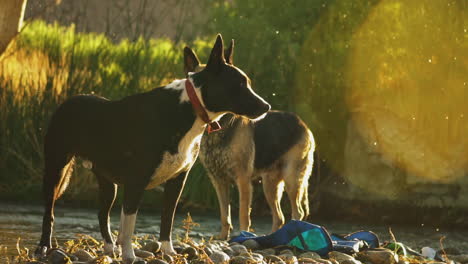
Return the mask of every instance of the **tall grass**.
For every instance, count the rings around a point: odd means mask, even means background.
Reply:
[[[175,78],[182,78],[182,44],[177,45],[167,39],[138,40],[134,43],[126,40],[114,44],[103,35],[76,33],[73,26],[63,27],[56,24],[50,25],[40,21],[34,21],[26,27],[0,59],[0,197],[8,199],[33,200],[40,198],[43,163],[42,147],[44,134],[51,115],[58,105],[70,96],[86,93],[95,93],[111,99],[118,99],[127,95],[151,89],[164,84]],[[72,190],[66,193],[75,197],[96,188],[95,183],[89,171],[79,168],[75,172],[82,175],[72,177]],[[191,45],[203,56],[209,48],[206,42],[199,40]]]

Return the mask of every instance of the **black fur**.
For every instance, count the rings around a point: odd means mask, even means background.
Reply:
[[[164,207],[162,213],[160,241],[170,241],[175,209],[190,169],[198,153],[198,142],[193,141],[203,134],[203,125],[194,126],[198,120],[190,102],[180,100],[184,89],[167,89],[160,87],[151,91],[126,97],[117,101],[110,101],[102,97],[91,95],[83,95],[72,97],[62,104],[52,116],[45,139],[44,151],[45,155],[44,191],[45,207],[41,240],[35,254],[42,255],[51,247],[51,238],[54,215],[54,204],[66,187],[70,173],[64,173],[63,170],[73,167],[71,162],[77,155],[93,162],[93,171],[98,179],[100,194],[99,222],[102,235],[106,242],[113,244],[109,222],[109,212],[114,202],[118,184],[123,187],[123,212],[126,216],[136,214],[143,194],[155,172],[165,159],[165,155],[181,154],[176,161],[184,165],[176,169],[169,166],[173,161],[168,157],[167,168],[175,171],[162,171],[168,175],[161,175],[161,181],[166,181],[164,193]],[[190,76],[196,87],[201,87],[201,96],[207,110],[215,117],[225,112],[230,112],[256,118],[268,111],[271,107],[246,85],[250,81],[244,73],[225,61],[222,37],[218,35],[207,65],[204,70]],[[126,263],[132,263],[134,259],[133,252],[126,247]],[[128,237],[124,238],[125,245],[131,245]],[[181,141],[185,136],[187,140],[181,145]],[[182,145],[184,152],[178,153]]]
[[[255,169],[263,169],[269,167],[301,139],[306,130],[304,129],[305,125],[302,120],[299,119],[297,115],[288,112],[276,111],[269,111],[265,117],[257,122],[253,123],[254,129],[255,155],[255,161],[254,163]]]

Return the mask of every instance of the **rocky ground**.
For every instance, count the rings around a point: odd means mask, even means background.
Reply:
[[[204,215],[193,216],[194,221],[201,225],[191,224],[186,215],[180,215],[176,217],[173,235],[175,248],[179,254],[175,256],[163,255],[160,251],[160,244],[157,240],[159,228],[159,215],[148,214],[143,211],[138,218],[134,243],[135,253],[142,260],[136,263],[162,264],[167,263],[193,264],[214,263],[261,263],[303,263],[346,264],[414,264],[418,263],[449,264],[468,263],[468,234],[467,230],[441,228],[422,223],[410,226],[394,226],[390,229],[388,225],[378,223],[374,225],[339,222],[315,222],[326,227],[330,233],[345,234],[360,230],[370,230],[378,234],[383,247],[386,242],[398,241],[420,253],[424,248],[426,255],[437,254],[436,260],[401,254],[403,252],[385,249],[367,250],[351,256],[340,252],[333,252],[323,257],[311,252],[306,252],[285,246],[273,248],[260,248],[251,240],[240,244],[210,239],[219,231],[219,217]],[[3,204],[0,208],[0,263],[77,264],[121,263],[121,258],[104,256],[95,211],[69,208],[58,208],[54,243],[58,248],[49,251],[47,257],[40,259],[34,259],[32,253],[39,239],[42,214],[42,208],[33,206],[28,207]],[[260,218],[256,217],[253,222],[256,233],[260,235],[269,233],[272,221],[268,218]],[[118,226],[118,212],[112,216],[114,228]]]
[[[272,263],[280,264],[305,263],[316,264],[320,263],[327,264],[405,264],[426,263],[437,264],[448,263],[452,264],[463,263],[468,263],[468,255],[458,250],[448,248],[435,252],[440,260],[435,260],[423,257],[413,256],[409,254],[405,255],[400,251],[395,251],[384,248],[368,249],[351,255],[335,251],[330,252],[325,256],[321,256],[316,253],[299,250],[288,246],[281,246],[273,248],[260,248],[256,241],[248,240],[241,244],[215,240],[196,242],[189,238],[185,238],[174,243],[178,255],[173,256],[165,255],[160,251],[161,243],[147,236],[135,238],[135,254],[139,259],[134,264],[164,264],[168,263],[189,264],[200,264],[209,263],[218,264],[222,263],[237,264],[250,264],[257,263],[261,264]],[[67,241],[61,248],[52,249],[48,252],[48,256],[42,259],[36,260],[29,256],[27,252],[23,251],[19,248],[20,253],[11,259],[11,263],[60,264],[85,264],[122,263],[119,257],[103,256],[102,243],[89,236],[83,236],[79,239]]]

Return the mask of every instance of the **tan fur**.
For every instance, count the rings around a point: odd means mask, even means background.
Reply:
[[[291,203],[292,219],[302,220],[309,215],[308,190],[308,182],[313,166],[313,156],[315,145],[312,134],[309,129],[299,141],[267,169],[259,170],[254,169],[255,150],[253,141],[252,130],[247,127],[248,122],[243,121],[241,126],[237,127],[232,140],[229,151],[221,151],[215,154],[225,165],[220,166],[229,168],[225,175],[217,175],[213,172],[207,172],[216,190],[220,207],[222,229],[218,237],[224,239],[228,237],[232,227],[230,209],[230,198],[229,187],[233,182],[239,190],[239,214],[240,230],[249,230],[251,225],[250,215],[251,209],[253,182],[257,176],[261,177],[262,181],[264,194],[272,213],[272,231],[275,231],[283,225],[285,221],[280,202],[285,189]],[[202,161],[208,158],[201,151],[200,156]],[[212,152],[218,150],[214,148]]]

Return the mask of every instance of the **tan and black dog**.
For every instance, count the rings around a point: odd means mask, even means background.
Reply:
[[[234,183],[237,187],[239,192],[239,214],[241,230],[249,230],[251,224],[250,213],[252,198],[252,183],[258,176],[262,179],[264,194],[272,212],[272,231],[276,230],[284,224],[284,217],[280,203],[284,189],[285,188],[291,204],[292,212],[292,219],[302,220],[309,215],[308,188],[308,180],[312,171],[315,146],[313,135],[306,125],[296,114],[280,111],[269,111],[263,119],[256,121],[252,121],[241,116],[226,115],[219,120],[223,130],[203,136],[200,149],[200,160],[206,169],[215,188],[220,206],[220,211],[222,227],[219,237],[223,239],[227,238],[232,228],[230,213],[230,185]],[[201,71],[205,66],[201,64],[193,50],[186,48],[184,52],[184,69],[186,73]],[[231,59],[228,63],[232,63],[232,46],[226,52],[225,57]]]
[[[133,263],[135,259],[132,241],[137,212],[144,190],[153,188],[165,182],[164,197],[164,205],[161,218],[160,238],[163,252],[169,254],[175,253],[171,243],[171,232],[175,210],[187,176],[198,155],[200,141],[206,127],[226,113],[232,113],[256,119],[264,114],[271,108],[264,100],[254,93],[250,86],[250,80],[245,73],[230,63],[225,62],[222,37],[218,35],[205,69],[190,75],[187,79],[175,81],[168,85],[113,101],[94,95],[81,95],[72,97],[59,106],[52,116],[44,142],[45,168],[43,183],[45,206],[41,239],[35,254],[44,256],[51,245],[51,238],[54,219],[54,204],[67,187],[75,155],[93,162],[92,169],[98,180],[100,193],[100,202],[99,221],[101,233],[105,242],[104,249],[106,254],[114,254],[121,246],[123,263]],[[114,202],[118,186],[123,187],[123,201],[118,238],[115,243],[110,231],[109,212]]]

